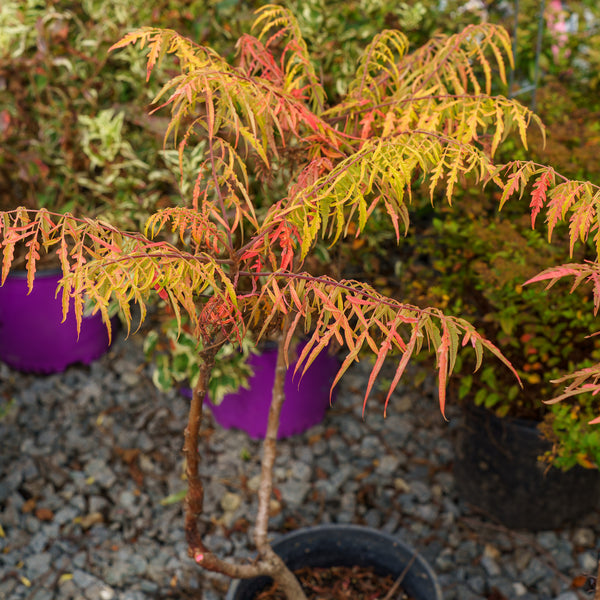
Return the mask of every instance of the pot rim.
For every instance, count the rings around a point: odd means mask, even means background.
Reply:
[[[336,536],[336,532],[343,532],[354,540],[369,538],[389,545],[390,551],[394,548],[404,552],[408,557],[414,556],[414,561],[407,570],[407,574],[413,569],[417,572],[417,576],[429,583],[433,595],[428,596],[426,600],[442,600],[443,596],[437,576],[429,563],[415,548],[403,541],[400,537],[372,527],[362,525],[341,523],[328,523],[300,528],[281,535],[274,540],[272,546],[275,551],[283,544],[291,548],[300,547],[305,538],[309,538],[314,534],[323,536],[330,541]],[[239,587],[245,580],[235,579],[231,583],[225,600],[234,600]],[[406,562],[400,566],[406,568]],[[306,549],[302,552],[309,553]],[[372,566],[377,566],[374,561]]]
[[[48,268],[42,267],[40,269],[36,268],[35,274],[35,278],[49,278],[54,277],[60,279],[63,273],[59,267],[52,267]],[[27,271],[24,269],[15,269],[17,270],[12,270],[7,274],[7,279],[26,279],[28,275]]]

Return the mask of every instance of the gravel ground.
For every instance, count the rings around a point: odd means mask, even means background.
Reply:
[[[51,599],[130,600],[179,598],[224,599],[227,582],[219,577],[201,572],[186,555],[181,504],[164,502],[166,498],[183,490],[181,445],[188,400],[175,393],[161,394],[153,387],[139,347],[141,338],[126,341],[119,337],[109,353],[90,366],[72,366],[64,373],[41,377],[15,372],[0,364],[0,443],[0,599],[47,600]],[[573,577],[596,570],[596,541],[600,532],[600,513],[589,515],[575,527],[537,533],[513,532],[485,520],[456,497],[451,467],[453,459],[452,436],[459,421],[458,412],[450,406],[448,424],[441,419],[432,386],[426,382],[418,390],[405,383],[396,394],[387,419],[383,419],[377,397],[369,404],[365,421],[361,418],[362,394],[367,376],[367,365],[358,365],[344,378],[335,404],[322,424],[281,443],[275,474],[277,494],[273,532],[325,522],[351,522],[377,527],[401,537],[428,559],[440,578],[445,600],[511,599],[568,600],[590,597],[570,588]],[[208,427],[202,439],[203,473],[206,481],[207,543],[225,555],[251,556],[247,522],[254,513],[260,444],[238,431],[225,431],[216,425]]]

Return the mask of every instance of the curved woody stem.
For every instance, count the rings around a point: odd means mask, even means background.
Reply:
[[[287,368],[285,345],[291,322],[291,316],[289,312],[284,318],[282,330],[278,343],[278,350],[274,381],[265,437],[263,443],[263,454],[261,462],[261,471],[258,495],[258,508],[256,520],[254,537],[259,556],[273,566],[274,570],[273,576],[289,600],[306,600],[306,597],[297,579],[289,570],[283,561],[273,550],[268,541],[268,526],[270,502],[272,496],[273,478],[273,469],[276,457],[276,447],[282,406],[285,400],[285,379]]]
[[[190,556],[196,559],[207,552],[198,529],[197,517],[202,513],[203,507],[204,490],[202,482],[199,476],[199,457],[198,444],[204,398],[208,389],[208,384],[218,348],[214,346],[202,351],[203,360],[198,381],[192,392],[192,397],[188,414],[188,422],[184,434],[184,442],[183,451],[186,461],[185,469],[188,485],[188,489],[185,500],[185,531]]]
[[[274,381],[266,431],[263,443],[261,466],[260,483],[258,491],[258,507],[254,537],[257,550],[262,554],[268,550],[267,535],[269,515],[269,506],[272,495],[273,482],[272,477],[276,454],[277,437],[280,423],[280,416],[285,396],[284,386],[286,370],[284,345],[289,328],[290,320],[289,315],[286,315],[280,340],[279,339]]]
[[[276,442],[281,410],[285,397],[284,388],[286,371],[285,342],[291,320],[289,314],[285,317],[281,336],[278,347],[278,354],[273,394],[264,444],[261,477],[258,514],[255,533],[255,541],[260,558],[252,563],[235,563],[223,560],[211,552],[204,544],[198,528],[198,517],[203,511],[204,488],[199,473],[200,454],[198,449],[199,433],[202,422],[202,410],[217,352],[227,336],[201,351],[203,360],[198,382],[193,390],[184,437],[183,453],[186,459],[186,474],[188,485],[188,491],[185,500],[185,530],[189,556],[199,565],[208,570],[218,572],[233,578],[251,578],[264,575],[270,576],[277,582],[289,600],[307,600],[305,595],[298,581],[282,560],[272,549],[267,539],[269,506],[272,493],[272,475],[276,452]]]

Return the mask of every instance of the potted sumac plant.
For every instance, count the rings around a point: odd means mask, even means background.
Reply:
[[[295,336],[302,334],[307,342],[297,357],[298,378],[331,342],[339,345],[342,358],[334,383],[367,351],[376,355],[364,396],[366,402],[385,360],[397,363],[388,394],[388,401],[413,355],[430,350],[436,358],[441,413],[445,410],[446,386],[461,347],[472,348],[476,368],[486,350],[513,369],[497,348],[466,321],[431,308],[421,308],[384,295],[364,281],[335,278],[316,257],[317,244],[337,245],[350,234],[360,239],[372,215],[384,213],[398,240],[409,223],[409,208],[414,182],[428,180],[432,199],[439,190],[449,202],[458,183],[467,177],[480,182],[494,175],[493,153],[514,124],[525,144],[526,127],[536,119],[526,107],[504,97],[490,95],[494,71],[502,82],[511,59],[509,38],[505,30],[484,23],[447,37],[439,36],[410,53],[407,39],[399,30],[383,30],[366,47],[346,94],[334,104],[327,98],[293,14],[281,7],[268,5],[258,11],[252,33],[239,38],[237,62],[233,65],[211,48],[198,45],[171,30],[145,28],[134,31],[113,46],[115,50],[136,44],[147,49],[147,77],[162,59],[174,54],[178,71],[164,86],[155,101],[172,112],[166,136],[175,140],[183,163],[186,153],[203,144],[204,152],[190,197],[181,205],[165,207],[150,216],[143,231],[125,231],[104,221],[24,208],[0,212],[0,237],[3,249],[2,280],[10,271],[15,243],[26,244],[28,278],[33,285],[41,252],[55,253],[63,270],[59,291],[66,312],[71,302],[78,321],[87,302],[102,315],[110,332],[110,306],[117,305],[127,326],[132,327],[132,302],[144,321],[148,304],[158,296],[195,341],[200,370],[191,396],[183,450],[188,488],[185,500],[185,530],[190,556],[203,568],[246,580],[262,576],[273,579],[287,599],[305,599],[300,583],[273,548],[268,534],[269,510],[279,417],[285,397],[283,383]],[[203,421],[203,406],[218,352],[227,344],[242,346],[250,335],[254,341],[273,339],[279,350],[263,452],[257,514],[253,531],[257,557],[253,562],[223,560],[206,546],[198,517],[203,512],[203,489],[199,471],[198,441]],[[404,565],[378,567],[377,576],[390,573],[395,581],[383,594],[393,597],[395,585],[417,600],[440,598],[439,588],[425,564],[412,552]],[[361,559],[342,540],[333,562],[365,564]],[[356,543],[370,535],[362,531],[351,535]],[[399,540],[385,542],[388,556]],[[327,566],[320,558],[308,566]]]

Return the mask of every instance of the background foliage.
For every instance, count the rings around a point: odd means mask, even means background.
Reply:
[[[137,228],[156,207],[178,201],[177,153],[162,150],[163,120],[147,116],[146,106],[157,90],[154,86],[145,87],[142,69],[126,53],[109,55],[107,50],[115,40],[140,22],[178,27],[191,35],[197,35],[197,18],[203,11],[204,2],[179,2],[168,0],[150,3],[139,0],[102,2],[96,0],[72,1],[6,0],[0,7],[0,168],[0,208],[9,209],[20,205],[101,216],[126,228]]]

